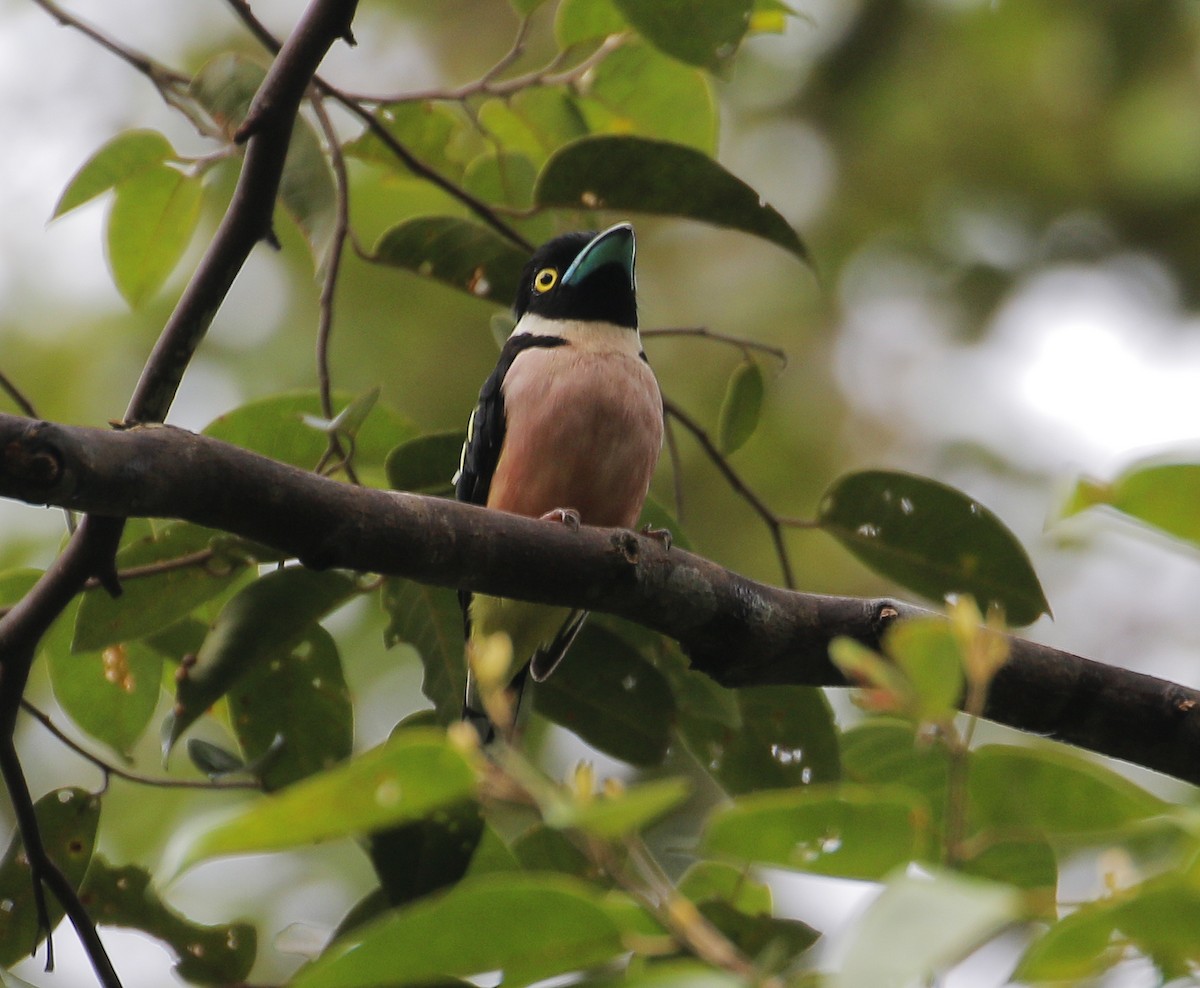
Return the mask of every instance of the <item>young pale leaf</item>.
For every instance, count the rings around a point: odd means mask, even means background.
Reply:
[[[544,683],[537,684],[534,694],[535,709],[544,716],[570,730],[599,750],[634,765],[645,766],[660,764],[670,743],[675,711],[674,698],[667,680],[627,641],[607,628],[585,626],[561,665]]]
[[[753,0],[673,0],[657,3],[646,3],[641,0],[615,0],[615,4],[627,21],[645,38],[665,53],[686,63],[715,71],[722,69],[734,55],[749,26]]]
[[[470,797],[474,791],[477,773],[465,755],[450,745],[443,732],[432,730],[411,730],[400,735],[342,765],[310,777],[279,792],[247,803],[208,829],[190,832],[179,851],[179,873],[202,861],[221,856],[277,851],[337,838],[364,835],[402,822],[420,818]]]
[[[224,985],[243,982],[253,965],[257,949],[256,929],[246,922],[208,926],[194,923],[179,915],[158,897],[145,870],[132,866],[114,867],[98,854],[89,867],[80,895],[98,925],[131,928],[145,932],[169,945],[176,957],[175,972],[189,984]]]
[[[537,170],[532,161],[521,153],[511,151],[495,152],[489,151],[472,159],[464,173],[463,184],[467,191],[483,201],[513,209],[526,210],[532,206],[532,196]]]
[[[899,875],[888,882],[880,896],[873,901],[850,933],[843,964],[830,981],[837,988],[858,988],[865,985],[906,985],[920,983],[957,962],[1005,928],[1026,917],[1022,895],[1011,887],[961,877],[951,873],[936,872],[931,876]]]
[[[761,369],[755,360],[747,359],[736,368],[730,378],[720,410],[718,424],[718,446],[723,454],[729,455],[741,448],[757,428],[760,419],[764,393],[764,384]]]
[[[123,580],[121,596],[114,598],[99,586],[84,591],[76,619],[71,647],[74,652],[94,651],[113,644],[137,640],[164,629],[185,617],[198,606],[228,589],[249,566],[250,560],[214,550],[214,540],[221,538],[219,532],[186,523],[178,523],[123,547],[115,557],[118,572],[144,567],[159,567],[162,571]],[[192,564],[172,565],[179,561],[186,562],[189,557],[196,557]],[[212,549],[214,554],[206,559],[199,555]]]
[[[648,45],[633,43],[618,48],[591,70],[585,94],[576,98],[576,106],[586,122],[589,133],[635,135],[691,146],[708,155],[715,155],[717,138],[717,111],[710,81],[704,73],[665,56]]]
[[[266,791],[273,791],[329,767],[350,756],[353,743],[353,709],[335,641],[320,625],[310,625],[302,640],[272,660],[253,664],[228,692],[233,727],[247,761],[263,763],[259,776]]]
[[[915,701],[914,715],[918,720],[930,722],[945,721],[953,718],[964,689],[963,659],[949,624],[940,618],[926,618],[898,622],[889,629],[884,641],[884,650],[906,677]]]
[[[100,799],[79,789],[65,788],[49,792],[35,803],[38,826],[45,849],[74,888],[80,885],[91,861],[100,815]],[[46,931],[40,928],[33,891],[33,880],[21,837],[14,836],[0,863],[0,902],[5,905],[0,911],[0,966],[9,967],[28,955],[42,940]],[[64,913],[56,898],[47,895],[51,926],[56,925]]]
[[[436,279],[476,297],[507,305],[515,298],[522,269],[527,259],[526,253],[481,224],[450,217],[418,217],[404,221],[385,232],[375,246],[374,257],[377,261]]]
[[[458,720],[461,713],[466,672],[463,618],[456,592],[389,576],[384,582],[381,591],[381,603],[390,620],[384,634],[385,645],[389,648],[399,642],[410,644],[419,654],[424,670],[423,692],[433,702],[442,723],[449,724]]]
[[[468,124],[465,115],[444,104],[414,101],[384,106],[380,121],[389,134],[421,161],[453,181],[461,180],[464,164],[448,152],[455,145],[455,137]],[[367,129],[361,136],[347,143],[342,150],[347,156],[389,169],[404,168],[398,161],[393,151],[372,130]]]
[[[1113,771],[1060,748],[1032,748],[989,744],[973,752],[969,781],[971,811],[981,824],[1005,831],[1040,832],[1051,838],[1094,834],[1104,834],[1163,813],[1169,804]]]
[[[52,218],[56,218],[90,201],[143,171],[156,170],[176,153],[163,134],[149,130],[132,130],[119,135],[108,142],[85,163],[71,180],[55,207]]]
[[[460,429],[417,437],[399,445],[388,454],[386,465],[389,486],[393,489],[448,497],[453,491],[452,479],[458,466],[466,434]]]
[[[842,785],[813,787],[809,789],[756,793],[737,798],[732,806],[720,809],[711,817],[701,842],[701,851],[707,855],[841,877],[874,880],[925,855],[929,842],[929,812],[916,794],[900,787],[862,787]]]
[[[817,523],[852,553],[877,572],[926,597],[940,601],[950,594],[972,594],[983,606],[1000,605],[1009,623],[1025,626],[1050,610],[1029,558],[1017,539],[991,511],[961,492],[933,480],[899,472],[868,471],[842,476],[822,497]]]
[[[1062,513],[1067,517],[1094,506],[1109,506],[1131,518],[1159,529],[1178,539],[1200,546],[1200,513],[1196,510],[1200,501],[1200,464],[1144,461],[1133,465],[1108,484],[1084,478],[1078,481]]]
[[[126,178],[117,187],[107,226],[107,256],[115,284],[131,307],[138,308],[161,288],[187,248],[199,220],[202,188],[200,179],[163,164],[155,168],[144,169]]]
[[[313,469],[326,450],[327,438],[320,432],[305,425],[305,417],[321,417],[320,396],[315,391],[274,395],[245,404],[217,418],[203,430],[205,435],[257,452],[272,459],[305,469]],[[386,457],[396,444],[416,435],[416,431],[407,420],[386,406],[376,403],[355,434],[354,463],[365,483],[381,481]],[[339,392],[333,395],[334,409],[344,409],[356,400],[355,396]]]
[[[743,688],[736,691],[740,717],[736,726],[713,719],[685,717],[682,723],[686,745],[729,793],[736,794],[768,788],[787,788],[834,781],[839,777],[838,743],[830,706],[820,690],[806,687],[771,686]]]
[[[642,212],[675,216],[734,229],[765,239],[807,261],[807,249],[787,221],[751,188],[703,153],[690,147],[637,137],[601,136],[584,138],[562,148],[552,156],[539,176],[534,198],[543,207],[597,209]]]
[[[174,709],[164,725],[164,751],[168,751],[188,727],[239,680],[257,666],[275,658],[282,662],[293,648],[310,633],[315,622],[340,605],[359,589],[353,576],[337,571],[315,572],[297,566],[271,572],[249,584],[225,604],[191,666],[181,666]]]
[[[556,11],[554,27],[555,38],[560,48],[565,49],[577,44],[594,41],[622,32],[628,26],[612,0],[563,0]]]
[[[522,876],[498,875],[464,881],[442,896],[426,899],[387,914],[334,943],[319,960],[299,972],[291,983],[297,988],[367,988],[371,986],[424,985],[436,979],[503,970],[505,984],[521,985],[601,963],[624,951],[620,925],[596,888],[562,876]]]
[[[561,813],[547,813],[547,824],[554,827],[579,830],[601,839],[613,839],[626,836],[648,826],[685,800],[691,789],[685,778],[655,780],[615,794],[605,794],[589,802],[569,804]]]

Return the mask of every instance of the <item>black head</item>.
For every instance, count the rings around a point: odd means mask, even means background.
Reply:
[[[528,312],[548,318],[608,322],[632,329],[638,327],[634,272],[635,242],[633,228],[628,224],[618,224],[598,234],[590,231],[565,234],[550,241],[536,250],[524,269],[514,309],[517,320]]]

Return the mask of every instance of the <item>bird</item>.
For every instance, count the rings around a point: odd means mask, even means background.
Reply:
[[[646,357],[639,332],[635,272],[636,241],[632,225],[623,222],[601,231],[572,232],[553,238],[534,251],[523,269],[513,309],[515,324],[471,414],[454,482],[456,500],[579,528],[579,524],[632,528],[640,515],[663,443],[664,413],[660,387]],[[540,683],[554,671],[583,626],[586,610],[540,605],[463,591],[459,595],[467,644],[467,681],[462,716],[488,744],[497,732],[486,711],[471,666],[472,653],[498,632],[506,633],[513,647],[508,684],[517,710],[527,676]]]

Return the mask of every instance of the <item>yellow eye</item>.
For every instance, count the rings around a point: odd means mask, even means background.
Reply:
[[[539,293],[544,293],[552,289],[557,282],[558,278],[558,273],[556,269],[552,268],[545,268],[538,271],[533,281],[534,289]]]

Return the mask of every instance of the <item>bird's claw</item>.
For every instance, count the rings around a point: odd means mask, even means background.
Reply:
[[[646,525],[640,530],[640,534],[659,542],[665,550],[669,551],[673,544],[673,536],[669,529],[661,528],[654,528],[650,525]]]
[[[567,508],[556,508],[542,515],[540,520],[547,521],[553,521],[564,525],[573,532],[577,532],[580,528],[581,524],[581,518],[579,512],[573,509]]]

